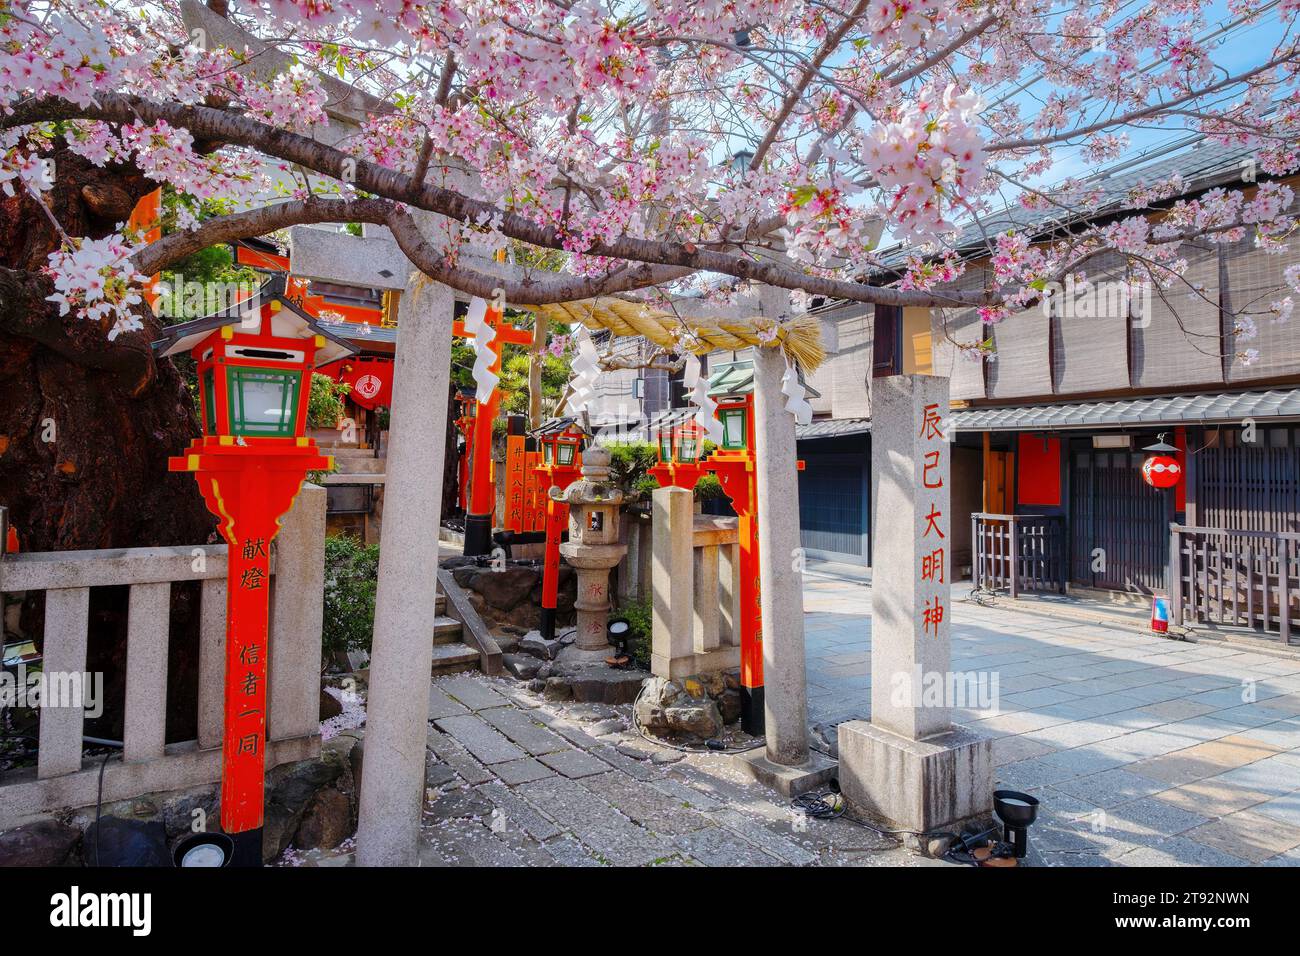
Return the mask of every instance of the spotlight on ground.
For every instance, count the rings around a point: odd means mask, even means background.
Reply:
[[[229,866],[234,852],[234,844],[230,837],[223,833],[196,833],[182,840],[173,850],[173,859],[175,866],[184,868],[195,867],[208,867],[217,868]]]
[[[1004,840],[1012,846],[1016,859],[1025,858],[1027,851],[1027,829],[1036,820],[1039,804],[1039,800],[1028,794],[1010,790],[996,790],[994,794],[994,809],[997,816],[1004,826]]]

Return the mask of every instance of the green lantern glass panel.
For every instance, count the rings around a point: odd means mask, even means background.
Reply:
[[[691,463],[695,462],[698,456],[697,447],[697,440],[693,437],[688,437],[684,436],[680,439],[679,448],[679,461],[686,463]]]
[[[561,441],[557,446],[558,464],[567,466],[573,464],[575,447],[574,443]]]
[[[659,442],[660,460],[663,462],[669,462],[672,458],[672,446],[670,433],[665,432],[661,432]]]
[[[293,437],[295,433],[298,397],[301,374],[297,372],[231,367],[228,371],[228,397],[230,405],[230,422],[232,434],[263,437]]]
[[[543,462],[546,464],[550,464],[553,459],[553,450],[554,442],[550,441],[542,441],[543,451]]]
[[[208,435],[217,434],[214,374],[210,367],[204,374],[203,385],[205,430]]]
[[[723,410],[721,417],[724,431],[722,444],[725,449],[742,449],[746,447],[746,411],[741,408]]]

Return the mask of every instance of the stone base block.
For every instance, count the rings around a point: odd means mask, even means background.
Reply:
[[[839,782],[844,797],[852,809],[898,828],[922,832],[958,828],[966,822],[987,820],[992,815],[993,767],[990,738],[962,728],[922,741],[908,739],[861,720],[845,722],[838,726]]]
[[[673,658],[668,658],[658,654],[651,654],[651,670],[654,675],[673,679],[737,669],[741,666],[740,647],[727,645],[710,651],[698,652]]]
[[[759,747],[735,756],[737,767],[761,783],[774,788],[784,796],[793,797],[826,786],[836,775],[837,763],[829,757],[811,750],[809,761],[802,766],[794,767],[777,764],[767,759],[765,748]]]

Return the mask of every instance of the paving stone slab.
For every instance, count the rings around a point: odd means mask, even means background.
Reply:
[[[488,827],[482,823],[465,821],[454,821],[432,829],[431,839],[436,840],[436,849],[452,867],[518,867],[524,865],[524,859],[516,850],[495,836]]]
[[[774,866],[782,865],[784,861],[765,852],[727,830],[719,827],[712,827],[679,836],[673,841],[683,852],[706,866],[730,867]]]
[[[575,838],[569,835],[565,835],[545,843],[543,849],[554,861],[556,865],[568,867],[599,867],[605,865]]]
[[[512,741],[534,756],[571,749],[571,745],[559,736],[537,723],[531,715],[511,706],[481,710],[477,715],[489,723]]]
[[[511,786],[553,776],[554,772],[533,758],[524,758],[517,760],[493,765],[492,769],[504,783]]]
[[[654,788],[674,799],[687,804],[698,811],[710,811],[723,808],[721,803],[696,789],[686,785],[675,779],[669,778],[663,778],[655,781],[651,784]]]
[[[451,697],[436,683],[431,683],[429,689],[429,707],[428,720],[435,720],[452,716],[468,714],[469,710],[466,706]]]
[[[816,862],[816,856],[797,844],[775,832],[759,822],[733,809],[723,809],[706,814],[711,820],[772,855],[791,865],[806,865]]]
[[[476,715],[443,718],[436,722],[438,728],[453,737],[486,766],[520,759],[527,756],[523,750],[511,742]]]
[[[525,800],[500,783],[493,782],[479,786],[478,791],[486,797],[503,812],[506,829],[519,828],[540,843],[562,835],[563,831],[552,821]]]
[[[612,769],[610,765],[592,754],[577,750],[569,750],[541,755],[538,759],[549,767],[568,778],[575,779],[606,773]]]
[[[461,778],[472,785],[481,784],[495,779],[494,775],[475,759],[453,738],[431,727],[427,736],[428,745],[439,759],[452,767]]]
[[[646,787],[618,773],[607,773],[584,779],[583,785],[603,797],[634,822],[658,834],[680,835],[715,825],[709,819],[680,799],[676,799],[652,787]]]
[[[438,682],[437,687],[473,711],[503,706],[509,703],[508,699],[498,692],[483,679],[467,675],[458,675]]]
[[[656,780],[659,776],[648,762],[644,763],[629,757],[617,750],[615,746],[607,744],[603,744],[593,749],[592,753],[611,765],[616,769],[641,782],[648,782]]]
[[[1182,835],[1190,839],[1253,863],[1260,863],[1300,846],[1300,828],[1258,813],[1259,807],[1229,815],[1219,820],[1208,822]]]
[[[641,866],[672,855],[675,849],[668,841],[638,826],[621,814],[604,799],[575,781],[560,777],[520,785],[516,790],[534,806],[545,809],[546,814],[571,833],[602,861],[621,866]]]

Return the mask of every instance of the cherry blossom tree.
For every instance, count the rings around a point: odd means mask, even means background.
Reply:
[[[21,257],[0,248],[0,331],[15,334],[15,323],[100,367],[129,352],[138,383],[161,375],[140,344],[153,321],[141,298],[143,278],[206,246],[304,223],[385,224],[419,270],[463,292],[485,295],[503,284],[508,301],[530,305],[606,294],[643,295],[716,284],[716,275],[874,304],[980,307],[989,322],[1036,300],[1047,283],[1086,273],[1095,256],[1116,253],[1162,288],[1181,280],[1187,240],[1241,241],[1283,252],[1296,225],[1292,190],[1275,180],[1183,199],[1177,177],[1130,195],[1124,214],[1088,224],[1096,197],[1069,175],[1119,157],[1152,132],[1186,130],[1249,150],[1262,177],[1282,177],[1300,167],[1298,0],[902,0],[224,0],[127,3],[116,0],[0,0],[0,184],[6,207],[47,243],[25,242]],[[88,175],[129,180],[128,197],[161,183],[189,201],[235,198],[236,212],[190,222],[149,246],[122,225],[126,216],[99,191],[66,188]],[[967,260],[953,249],[958,226],[1010,202],[1055,211],[1072,225],[1048,242],[1010,233],[986,236],[992,278],[985,287],[954,289]],[[478,264],[505,247],[560,253],[561,271],[527,267],[506,283]],[[881,232],[908,245],[907,268],[879,278]],[[1283,320],[1300,279],[1294,269],[1268,308]],[[1252,30],[1249,49],[1220,43],[1226,32]],[[78,325],[100,336],[94,348]]]

